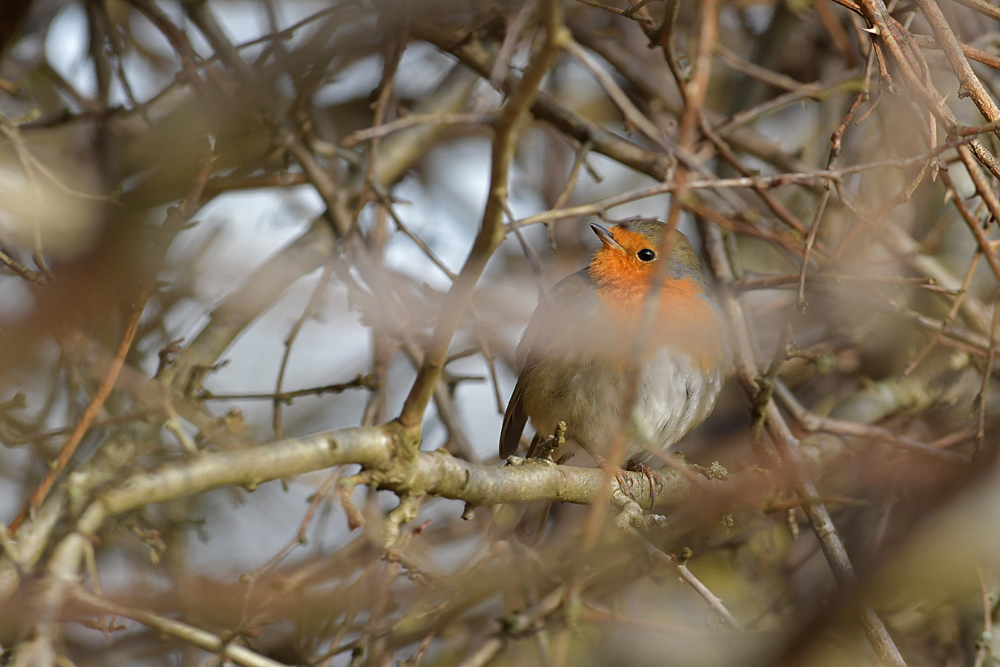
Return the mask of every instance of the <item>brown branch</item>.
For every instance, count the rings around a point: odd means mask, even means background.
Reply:
[[[927,70],[919,58],[919,54],[910,49],[906,31],[890,16],[883,0],[861,0],[860,7],[862,14],[878,31],[878,35],[897,64],[907,83],[927,107],[929,111],[951,131],[959,124],[953,113],[934,92],[926,86],[924,77],[915,70],[914,65],[922,72]],[[1000,162],[979,141],[970,143],[971,152],[975,154],[975,158],[988,168],[993,175],[1000,178]],[[959,148],[959,153],[968,169],[968,157],[969,149]],[[977,176],[970,171],[974,180]]]
[[[275,390],[273,394],[265,396],[273,401],[273,409],[272,424],[276,439],[281,439],[283,435],[283,416],[282,405],[290,402],[292,398],[301,395],[320,395],[327,392],[341,393],[347,389],[356,386],[371,386],[371,382],[363,384],[363,379],[360,375],[354,382],[330,385],[312,390],[306,390],[306,394],[294,392],[283,392],[282,388],[293,346],[302,328],[307,320],[315,315],[322,296],[330,279],[333,269],[332,263],[327,263],[324,268],[306,306],[293,325],[284,342],[284,348],[275,385]],[[255,397],[259,396],[250,395],[247,397]]]
[[[936,287],[932,278],[917,278],[893,276],[817,273],[807,275],[808,282],[847,283],[856,282],[895,285],[914,285],[927,288]],[[791,286],[797,287],[800,278],[799,274],[783,274],[770,276],[748,276],[734,282],[730,287],[738,292],[753,290],[773,289]]]
[[[1000,121],[1000,110],[987,92],[968,62],[959,42],[935,0],[917,0],[921,9],[959,80],[959,96],[968,95],[976,105],[988,122]]]
[[[802,498],[820,498],[819,494],[806,469],[798,448],[798,441],[792,434],[772,399],[760,408],[765,416],[766,427],[791,479],[794,490]],[[806,502],[803,507],[828,563],[839,585],[850,590],[857,582],[853,567],[825,506],[818,502]],[[752,402],[760,391],[756,379],[759,375],[747,324],[741,305],[732,293],[725,293],[722,299],[724,308],[734,329],[738,375],[749,398]],[[880,619],[870,607],[862,609],[862,624],[870,643],[884,661],[897,667],[905,667],[905,662]],[[712,225],[703,225],[710,264],[718,280],[725,284],[731,283],[734,278],[719,230]]]
[[[969,59],[976,61],[995,69],[1000,69],[1000,57],[981,50],[964,43],[960,43],[960,49],[962,54]],[[930,36],[910,33],[908,37],[921,47],[941,50],[943,48],[936,39]]]
[[[471,113],[460,112],[452,113],[411,114],[387,123],[356,131],[341,140],[340,145],[345,148],[351,148],[371,139],[382,137],[418,125],[484,124],[492,122],[496,115],[489,113]]]
[[[96,612],[129,619],[147,627],[161,635],[173,637],[209,652],[223,655],[227,660],[244,667],[285,667],[285,665],[232,641],[180,621],[152,613],[119,605],[104,598],[87,592],[80,588],[75,588],[72,593],[74,601]]]
[[[802,91],[817,87],[799,81],[789,76],[778,73],[741,58],[721,44],[715,44],[714,51],[725,64],[735,71],[765,83],[776,88],[793,92],[801,92],[805,96],[812,96],[811,92]]]
[[[651,152],[606,130],[602,127],[570,111],[545,92],[539,92],[530,109],[535,118],[550,124],[562,133],[582,144],[591,142],[594,151],[658,180],[665,178],[668,158]],[[413,26],[413,32],[444,51],[450,53],[484,77],[489,77],[493,64],[491,56],[483,44],[473,39],[458,40],[452,33],[441,31],[431,26],[419,24]],[[509,94],[520,86],[519,79],[510,73],[503,85],[503,91]]]
[[[146,304],[155,286],[155,270],[153,275],[144,276],[131,306],[132,310],[114,356],[104,377],[74,430],[63,446],[46,476],[31,495],[27,503],[9,526],[10,534],[14,534],[28,516],[29,509],[39,507],[66,466],[95,419],[114,386],[136,333]],[[162,228],[172,232],[177,229],[196,211],[213,162],[209,154],[203,164],[192,189],[178,207],[172,210],[162,224]]]
[[[601,3],[596,0],[575,0],[582,4],[601,9],[612,13],[639,21],[648,25],[654,25],[654,21],[648,17],[634,12],[629,9],[621,9]]]
[[[952,0],[956,3],[972,9],[988,17],[996,20],[1000,20],[1000,8],[984,0]]]
[[[886,428],[816,414],[803,407],[783,382],[776,379],[774,389],[775,397],[781,402],[800,426],[809,432],[823,432],[852,437],[864,438],[887,443],[942,462],[957,463],[969,463],[970,459],[965,455],[945,449],[936,448],[905,436],[899,435]]]
[[[66,466],[93,422],[111,391],[124,363],[125,357],[130,349],[152,286],[151,281],[137,299],[116,350],[113,361],[73,432],[64,444],[45,477],[29,498],[28,502],[10,524],[9,531],[12,536],[27,517],[30,508],[38,508]]]
[[[349,389],[356,388],[364,388],[373,389],[377,386],[371,376],[359,376],[353,380],[343,383],[339,383],[290,391],[282,391],[267,393],[253,393],[215,394],[206,390],[200,393],[197,398],[201,400],[225,400],[229,401],[250,400],[269,400],[284,403],[290,403],[295,398],[307,396],[316,396],[330,393],[339,394]]]
[[[735,188],[746,188],[761,190],[797,185],[812,185],[830,181],[837,182],[849,175],[887,168],[903,168],[922,163],[939,155],[948,149],[968,143],[967,137],[943,143],[921,154],[905,158],[892,158],[831,170],[820,170],[798,173],[782,173],[765,176],[752,176],[732,178],[718,178],[714,176],[688,181],[682,187],[688,190],[711,190],[719,192]],[[560,209],[550,210],[518,220],[516,224],[521,227],[563,219],[604,213],[617,206],[662,194],[676,192],[681,189],[681,184],[675,180],[659,183],[649,187],[619,195],[610,196],[592,203]],[[510,228],[513,223],[509,223],[505,228]]]
[[[497,121],[492,148],[491,183],[486,207],[480,229],[468,258],[449,292],[438,316],[431,343],[413,386],[404,404],[398,421],[407,429],[418,430],[447,358],[449,346],[477,282],[489,258],[504,239],[504,207],[508,194],[508,172],[526,110],[530,108],[542,79],[569,36],[561,20],[561,8],[556,0],[546,0],[539,9],[546,35],[541,52],[532,60],[517,89],[506,102]]]

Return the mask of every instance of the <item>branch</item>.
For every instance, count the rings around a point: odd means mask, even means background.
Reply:
[[[567,109],[552,97],[540,91],[529,109],[536,119],[551,125],[560,132],[582,144],[592,143],[593,150],[637,171],[648,175],[659,181],[665,178],[670,160],[667,156],[656,154],[608,131],[602,127]],[[426,25],[416,24],[413,28],[414,33],[443,51],[452,54],[483,77],[489,77],[493,67],[492,57],[483,44],[473,39],[457,39],[453,33],[441,31]],[[521,80],[509,73],[502,85],[502,91],[508,93],[517,89]]]
[[[957,3],[972,9],[984,15],[994,19],[1000,21],[1000,7],[991,4],[985,0],[952,0]]]
[[[806,468],[799,445],[773,400],[769,398],[760,408],[765,417],[765,426],[791,479],[794,490],[803,500],[819,498],[819,494]],[[803,504],[803,508],[837,582],[841,587],[852,588],[858,584],[853,567],[827,510],[821,502],[810,501]],[[726,290],[721,300],[733,329],[738,375],[750,400],[754,401],[760,389],[756,379],[759,374],[753,350],[748,324],[741,305],[732,292]],[[869,606],[862,610],[862,625],[870,643],[884,661],[897,667],[905,667],[905,662],[880,619]],[[713,225],[702,224],[711,266],[717,280],[726,285],[734,280],[720,231]]]
[[[222,654],[229,661],[244,667],[284,667],[284,663],[278,662],[238,644],[201,629],[176,620],[140,610],[125,607],[77,588],[72,592],[76,601],[97,612],[130,619],[147,627],[163,635],[169,635],[209,652]]]
[[[466,262],[454,283],[438,316],[431,343],[399,418],[400,424],[409,429],[419,429],[426,408],[432,396],[447,359],[448,350],[476,284],[490,257],[504,239],[503,215],[508,194],[509,169],[526,112],[536,97],[541,82],[569,35],[561,19],[561,4],[555,0],[545,0],[539,11],[543,19],[546,35],[541,51],[532,60],[517,89],[504,105],[496,124],[492,150],[491,184],[481,227]]]
[[[915,64],[919,68],[926,67],[921,60],[917,60],[920,54],[909,48],[905,30],[890,16],[887,8],[882,0],[860,0],[860,11],[878,32],[879,36],[889,52],[895,60],[908,85],[914,90],[934,116],[939,120],[951,131],[959,125],[954,114],[933,91],[924,82],[921,76],[914,69]],[[1000,162],[980,142],[976,141],[970,144],[972,151],[977,159],[995,176],[1000,178]],[[959,148],[959,153],[968,168],[967,149]],[[990,210],[1000,220],[1000,211],[994,211]],[[975,179],[975,174],[969,173]]]
[[[193,369],[212,366],[242,331],[277,300],[291,284],[300,278],[320,268],[333,252],[334,241],[330,226],[322,219],[316,219],[304,234],[271,257],[255,271],[241,288],[227,297],[211,314],[209,323],[162,374],[163,382],[183,391]]]

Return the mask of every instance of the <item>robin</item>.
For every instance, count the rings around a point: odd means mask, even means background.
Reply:
[[[517,350],[518,379],[504,417],[498,452],[502,460],[516,453],[528,418],[537,432],[527,454],[534,457],[542,440],[553,434],[560,420],[566,424],[566,435],[601,465],[623,423],[621,414],[635,337],[658,262],[666,262],[657,312],[636,377],[638,387],[623,460],[613,463],[651,472],[642,465],[655,451],[669,448],[712,413],[728,364],[726,327],[719,308],[713,300],[699,260],[685,236],[674,229],[668,257],[658,256],[666,225],[656,220],[633,218],[608,229],[596,224],[590,225],[603,244],[588,266],[557,283],[533,314]]]

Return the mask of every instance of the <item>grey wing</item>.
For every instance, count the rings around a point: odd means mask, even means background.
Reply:
[[[573,323],[552,304],[565,303],[567,298],[579,304],[582,296],[591,294],[590,286],[591,280],[586,268],[567,277],[555,285],[546,297],[546,301],[539,305],[528,324],[517,351],[519,370],[518,380],[506,409],[500,438],[499,451],[500,458],[504,459],[516,453],[528,416],[523,405],[526,378],[537,365],[540,358],[563,338],[567,330],[572,331]]]
[[[582,269],[558,282],[548,293],[536,309],[525,331],[517,351],[520,379],[537,366],[539,359],[550,354],[564,352],[572,347],[579,336],[579,326],[600,309],[600,303],[593,289],[593,283],[587,269]],[[572,304],[568,309],[566,304]]]

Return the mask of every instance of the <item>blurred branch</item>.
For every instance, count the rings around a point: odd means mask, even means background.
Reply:
[[[657,155],[608,131],[596,124],[570,111],[545,92],[538,92],[530,110],[537,120],[549,123],[558,130],[582,144],[591,142],[595,151],[658,180],[664,180],[670,160],[667,156]],[[488,76],[492,68],[492,58],[487,46],[474,38],[461,39],[450,33],[418,22],[413,28],[415,33],[444,51],[452,54],[484,77]],[[519,80],[511,73],[503,84],[503,91],[509,93],[519,87]]]
[[[671,558],[656,549],[653,553],[655,559],[674,569],[682,580],[689,584],[706,602],[709,606],[730,629],[737,630],[744,630],[742,626],[725,606],[721,600],[704,585],[690,570],[684,561]]]
[[[318,269],[329,259],[335,243],[329,226],[323,219],[316,219],[301,236],[273,255],[254,272],[241,288],[227,297],[212,313],[209,322],[196,337],[160,375],[164,383],[184,392],[194,370],[199,367],[209,367],[216,362],[233,340],[253,321],[276,301],[293,282]]]
[[[517,87],[506,102],[496,123],[492,151],[491,182],[486,207],[480,229],[467,260],[454,283],[438,316],[431,343],[400,415],[399,422],[407,429],[419,429],[424,413],[444,366],[450,344],[477,282],[489,258],[504,239],[503,215],[508,193],[508,172],[524,117],[524,113],[531,105],[537,94],[538,87],[569,35],[562,23],[560,3],[556,0],[540,0],[539,12],[545,31],[545,39]]]
[[[41,504],[64,469],[92,424],[112,389],[131,346],[147,299],[152,285],[151,280],[137,297],[136,303],[132,305],[132,311],[114,356],[114,362],[102,380],[97,391],[88,405],[81,419],[61,449],[48,473],[29,498],[28,502],[11,523],[8,530],[11,534],[15,533],[26,518],[30,508],[36,508]]]
[[[365,484],[410,497],[428,495],[457,500],[475,507],[539,500],[587,504],[608,493],[601,488],[608,484],[603,470],[520,460],[503,467],[488,467],[453,457],[443,450],[404,454],[406,439],[391,425],[344,429],[252,447],[199,453],[197,457],[167,463],[153,470],[137,472],[97,494],[78,519],[75,532],[61,541],[49,567],[49,609],[55,614],[68,590],[63,586],[75,580],[89,536],[93,536],[109,518],[153,504],[158,504],[225,486],[235,486],[253,489],[268,481],[292,477],[340,465],[360,464],[365,473]],[[685,476],[671,470],[659,473],[655,493],[645,473],[622,472],[629,482],[632,501],[650,510],[682,503],[695,489]],[[697,485],[750,506],[760,503],[759,494],[770,488],[754,469],[730,476],[728,481]],[[818,450],[809,456],[820,468],[835,460],[843,452]],[[7,599],[11,593],[10,582],[0,579],[0,599]],[[620,493],[616,479],[609,484]]]
[[[804,465],[797,440],[792,434],[773,400],[769,399],[766,405],[759,407],[766,419],[765,424],[796,492],[803,500],[821,497]],[[857,584],[854,569],[828,512],[822,502],[805,502],[803,508],[835,578],[841,587],[852,590]],[[742,307],[734,295],[728,291],[722,295],[723,306],[734,329],[738,377],[752,403],[760,390],[756,379],[759,374],[753,352],[750,334]],[[897,667],[905,667],[905,662],[882,622],[870,607],[864,607],[861,616],[862,624],[869,641],[882,660]],[[711,267],[718,281],[727,287],[734,279],[720,231],[713,225],[703,223],[702,228]]]
[[[936,448],[905,436],[899,435],[888,429],[865,423],[832,417],[818,415],[805,409],[781,380],[775,380],[775,396],[792,415],[795,420],[805,429],[810,432],[823,432],[884,442],[942,462],[961,463],[972,462],[968,456],[948,450]],[[889,413],[896,412],[900,406],[895,403]],[[871,421],[877,421],[886,415],[881,413]],[[861,400],[857,393],[852,400]],[[924,384],[921,379],[920,386]]]
[[[634,6],[624,10],[598,2],[595,0],[575,0],[586,5],[598,8],[612,13],[639,21],[648,25],[654,25],[655,23],[652,19],[646,16],[634,14]]]
[[[956,3],[972,9],[984,15],[996,20],[1000,20],[1000,8],[987,2],[984,0],[954,0]]]
[[[970,484],[991,465],[1000,397],[997,231],[999,162],[989,148],[1000,134],[998,9],[982,0],[836,1],[807,10],[779,0],[758,4],[541,0],[459,8],[410,1],[335,2],[316,11],[279,0],[263,3],[259,26],[218,0],[87,2],[84,12],[60,12],[63,3],[35,2],[11,33],[0,8],[0,131],[4,136],[0,264],[11,289],[0,316],[6,394],[0,407],[4,489],[28,504],[8,535],[0,523],[0,641],[20,667],[194,657],[257,667],[297,664],[407,665],[570,664],[583,650],[595,665],[642,661],[638,652],[677,635],[676,654],[721,664],[767,654],[792,665],[821,641],[871,657],[863,638],[840,625],[860,611],[869,642],[888,664],[902,664],[892,636],[865,601],[877,606],[913,664],[989,659],[988,643],[975,637],[994,620],[988,580],[969,590],[952,583],[973,558],[924,517],[976,489]],[[588,247],[576,234],[584,218],[659,207],[669,199],[668,225],[698,220],[733,329],[739,380],[752,406],[749,424],[737,401],[722,399],[707,428],[681,445],[693,464],[665,453],[666,473],[623,473],[621,486],[604,470],[513,459],[505,466],[478,463],[491,438],[485,416],[502,406],[514,335],[525,316],[523,263],[499,245],[507,232],[517,235],[540,286],[551,282],[531,224],[548,226],[554,274],[582,264]],[[261,483],[306,475],[280,501],[304,513],[295,535],[261,558],[238,542],[267,526],[217,539],[224,495],[240,501]],[[202,388],[236,338],[256,323],[282,365],[274,392],[257,393],[252,356]],[[490,507],[537,501],[591,506],[557,508],[533,545],[489,536]],[[293,374],[292,343],[306,321],[329,313],[352,333],[293,350],[325,377],[320,383]],[[917,526],[949,548],[921,580],[884,556],[913,539]],[[189,216],[167,231],[151,221],[192,190],[195,208],[223,195],[196,230]],[[188,544],[194,533],[213,538],[229,575],[202,571]],[[372,389],[362,412],[355,396],[280,414],[282,402],[353,388]],[[274,401],[276,437],[259,445],[263,420],[217,401]],[[290,285],[325,268],[304,310],[282,301]],[[492,159],[487,205],[477,221],[474,204],[488,134]],[[691,589],[701,596],[728,629],[698,630]],[[74,172],[121,186],[121,197],[87,197]],[[949,529],[982,535],[983,515],[949,512]],[[269,258],[251,269],[233,248],[250,237]],[[944,634],[909,617],[949,604]],[[84,65],[67,70],[44,45],[56,39]],[[362,426],[285,439],[319,422]],[[282,353],[272,325],[286,317],[292,331]],[[476,235],[461,272],[453,271],[456,249]],[[74,621],[107,636],[103,646],[71,628]],[[834,583],[851,614],[829,613]],[[23,195],[37,184],[58,195],[50,202]],[[230,269],[250,275],[235,289],[222,286]],[[114,613],[147,626],[121,633]],[[360,328],[373,345],[347,351]],[[207,134],[217,161],[198,160]],[[519,142],[529,118],[544,129]],[[834,581],[813,564],[822,549]],[[244,217],[250,188],[261,210]],[[816,537],[798,537],[802,512]],[[627,615],[608,609],[656,601]],[[421,423],[434,400],[440,423]],[[257,212],[275,222],[247,230]],[[386,412],[407,398],[397,422]],[[489,373],[492,389],[469,387]]]
[[[390,122],[362,130],[357,131],[346,137],[341,142],[341,147],[350,148],[373,138],[386,136],[403,129],[418,125],[481,124],[490,122],[495,118],[494,114],[475,113],[443,113],[439,114],[411,114]]]
[[[373,175],[375,182],[386,189],[401,179],[409,168],[423,156],[430,147],[443,137],[448,125],[435,123],[410,127],[389,136],[379,146]],[[481,80],[477,73],[457,63],[435,90],[413,109],[412,116],[421,117],[446,116],[458,113],[466,104],[474,88]]]
[[[929,254],[920,252],[921,245],[898,226],[892,222],[884,225],[880,239],[887,248],[898,256],[905,259],[910,266],[920,274],[932,279],[940,287],[957,293],[960,289],[963,281],[954,276],[948,268],[937,258]],[[970,326],[979,333],[988,333],[990,317],[985,304],[975,294],[969,294],[961,302],[960,311]]]
[[[238,334],[276,301],[293,282],[318,269],[330,258],[334,248],[334,241],[328,225],[318,218],[300,237],[272,256],[254,272],[242,287],[231,295],[213,311],[210,321],[164,373],[163,378],[168,383],[179,383],[182,390],[193,370],[198,367],[208,367],[215,363]],[[413,126],[382,142],[376,164],[376,180],[385,187],[398,179],[438,136],[438,130]],[[472,86],[479,78],[464,68],[455,67],[425,104],[417,109],[419,115],[432,115],[465,103]]]
[[[76,587],[71,593],[74,601],[95,612],[126,618],[141,624],[162,635],[173,637],[209,652],[219,654],[236,664],[246,667],[284,667],[283,663],[271,659],[236,643],[182,622],[155,614],[122,606]]]
[[[301,132],[284,115],[275,102],[275,98],[264,88],[266,84],[258,79],[254,71],[243,59],[238,51],[228,39],[206,0],[194,0],[184,3],[184,10],[215,50],[219,56],[235,73],[248,90],[256,93],[253,98],[266,118],[267,123],[275,133],[275,138],[297,161],[327,207],[326,214],[338,238],[345,238],[350,233],[352,222],[346,212],[346,195],[334,180],[329,171],[322,166],[312,151],[305,145]]]

